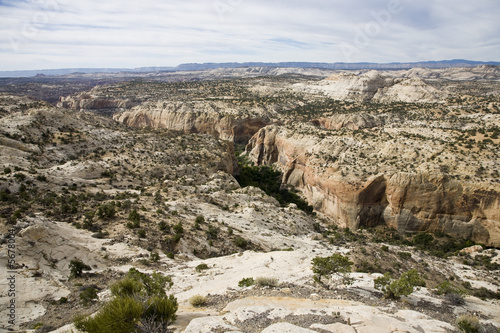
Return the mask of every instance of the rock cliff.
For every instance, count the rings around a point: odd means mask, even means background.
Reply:
[[[270,123],[265,117],[254,117],[246,116],[241,118],[229,112],[220,112],[221,106],[215,103],[203,102],[157,102],[143,105],[115,115],[114,119],[129,126],[142,127],[162,128],[187,133],[200,133],[209,134],[221,139],[239,142],[246,142],[261,128]]]
[[[137,104],[128,99],[106,98],[98,96],[93,95],[88,93],[82,93],[74,96],[72,95],[65,97],[61,97],[59,102],[57,103],[57,107],[63,108],[91,110],[96,109],[106,109],[129,108]]]
[[[466,238],[493,246],[500,246],[500,193],[498,185],[467,182],[455,179],[457,175],[443,173],[438,170],[424,172],[417,166],[425,163],[427,157],[424,153],[418,157],[405,156],[401,153],[400,159],[412,164],[416,167],[402,171],[391,167],[391,163],[385,162],[388,154],[376,139],[370,140],[354,139],[340,136],[320,137],[326,135],[307,134],[308,127],[291,129],[273,125],[261,129],[250,141],[246,150],[252,160],[261,166],[274,164],[283,171],[285,183],[299,188],[312,206],[317,210],[334,219],[338,225],[351,228],[372,227],[382,224],[391,226],[402,232],[417,232],[421,231],[442,232],[460,238]],[[377,172],[367,172],[366,168],[374,162],[369,160],[370,151],[377,158]],[[400,146],[409,144],[401,142]]]

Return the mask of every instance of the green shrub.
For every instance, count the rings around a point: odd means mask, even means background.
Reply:
[[[245,249],[247,247],[248,243],[248,241],[244,238],[240,236],[237,236],[234,240],[234,244],[239,247],[243,249]]]
[[[257,277],[255,280],[255,285],[257,285],[259,287],[277,287],[278,285],[278,280],[277,278],[265,277]]]
[[[413,292],[415,287],[421,286],[425,286],[425,283],[419,274],[417,270],[413,269],[403,274],[399,279],[391,279],[390,274],[386,273],[383,277],[380,277],[374,280],[374,287],[384,292],[385,298],[398,299],[402,296],[408,296]]]
[[[128,218],[128,220],[132,222],[135,226],[136,223],[138,225],[140,222],[140,216],[136,209],[134,209],[129,213]]]
[[[77,329],[84,332],[93,333],[130,333],[135,332],[135,327],[141,318],[144,312],[144,307],[139,300],[129,297],[118,297],[105,304],[102,308],[94,317],[80,318],[75,320],[74,324]]]
[[[172,284],[170,277],[166,277],[156,272],[150,276],[139,271],[132,267],[124,278],[111,286],[111,291],[114,297],[111,301],[107,302],[95,316],[85,318],[81,317],[76,319],[74,323],[76,328],[81,331],[91,333],[134,333],[139,331],[159,331],[163,332],[167,331],[166,327],[175,320],[178,307],[177,301],[173,295],[167,296],[164,288],[171,288]]]
[[[173,226],[173,231],[174,229],[175,234],[180,235],[181,235],[185,232],[184,231],[183,227],[180,221],[179,223]]]
[[[131,277],[127,277],[111,285],[111,291],[114,296],[129,297],[140,294],[143,289],[143,282]]]
[[[141,238],[145,238],[146,236],[146,231],[143,229],[141,229],[137,231],[138,237]]]
[[[465,290],[461,288],[457,287],[453,285],[447,280],[446,280],[436,286],[436,294],[440,295],[455,294],[465,295]]]
[[[195,219],[195,223],[203,223],[205,222],[205,218],[201,215],[198,215]]]
[[[97,216],[102,219],[111,219],[115,216],[116,212],[115,206],[111,204],[108,204],[99,206],[97,212]]]
[[[255,282],[253,278],[244,278],[238,282],[238,286],[242,288],[247,287],[249,287],[255,284]]]
[[[176,313],[178,309],[178,304],[176,298],[172,295],[168,296],[154,296],[147,301],[145,310],[144,317],[149,318],[154,318],[156,322],[161,322],[167,325],[175,321],[176,317]]]
[[[153,262],[158,262],[160,259],[160,257],[158,253],[156,252],[151,252],[150,256],[150,260]]]
[[[348,281],[346,274],[351,271],[351,266],[353,263],[346,257],[340,254],[336,253],[329,257],[317,257],[313,258],[312,263],[313,266],[312,269],[315,274],[315,279],[320,283],[323,276],[328,276],[334,274],[339,274],[346,283]]]
[[[209,269],[208,265],[204,263],[197,265],[195,269],[197,272],[201,272],[201,271]]]
[[[199,307],[205,305],[207,300],[206,301],[206,297],[199,295],[193,295],[189,300],[190,304],[195,307]]]
[[[413,242],[417,247],[422,248],[426,248],[430,246],[434,240],[434,238],[431,234],[425,233],[419,233],[413,237]]]
[[[73,278],[81,277],[84,270],[87,271],[91,270],[90,266],[84,263],[79,259],[73,259],[75,260],[71,260],[69,265],[70,271],[70,277]]]
[[[478,318],[470,315],[463,315],[458,318],[457,317],[456,323],[459,328],[462,332],[469,333],[476,333],[480,332],[480,328],[481,328]]]
[[[80,293],[79,297],[81,301],[81,303],[85,306],[87,306],[98,299],[97,290],[97,289],[93,287],[89,287]]]
[[[211,240],[212,239],[217,239],[218,237],[219,231],[220,233],[220,228],[209,225],[208,228],[207,232],[206,230],[207,239]]]

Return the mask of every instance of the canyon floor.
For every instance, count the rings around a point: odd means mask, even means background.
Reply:
[[[77,315],[93,315],[112,297],[109,287],[134,267],[145,273],[159,272],[172,277],[173,287],[166,292],[175,296],[179,304],[176,321],[168,328],[174,332],[456,332],[463,330],[459,320],[476,325],[479,332],[500,331],[500,188],[498,174],[500,167],[500,70],[492,65],[469,69],[336,72],[331,71],[257,68],[176,73],[153,73],[141,78],[109,80],[109,84],[90,87],[88,82],[67,86],[76,76],[47,78],[48,82],[0,86],[0,233],[0,260],[5,268],[0,271],[0,331],[77,332],[71,323]],[[409,295],[392,299],[375,287],[374,281],[389,272],[395,280],[414,268],[424,282]],[[313,272],[313,258],[342,254],[352,262],[350,273],[326,275],[320,283]],[[90,267],[79,276],[70,278],[72,260],[78,259]],[[10,271],[15,271],[15,297],[8,294]],[[8,324],[11,300],[16,304],[15,325]],[[85,302],[82,297],[89,288],[97,291],[97,298]],[[206,297],[203,306],[192,306],[192,296]],[[250,278],[269,282],[248,286],[239,285]],[[54,102],[55,92],[69,93]]]

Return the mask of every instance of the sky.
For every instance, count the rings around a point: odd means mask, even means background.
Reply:
[[[313,62],[407,62],[460,59],[483,61],[500,61],[500,0],[258,0],[26,0],[0,0],[0,70],[20,70],[70,68],[133,68],[155,66],[175,66],[182,63],[229,62],[283,62],[290,61]]]

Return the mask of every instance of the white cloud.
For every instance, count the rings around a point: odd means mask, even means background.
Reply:
[[[148,0],[98,1],[40,0],[18,1],[0,1],[0,70],[72,67],[112,67],[167,66],[187,62],[264,61],[366,61],[381,62],[435,60],[457,58],[468,58],[474,60],[500,60],[500,21],[500,7],[495,0],[458,1],[432,0],[323,0],[299,1],[267,0],[156,1]],[[392,7],[399,9],[386,16]]]

